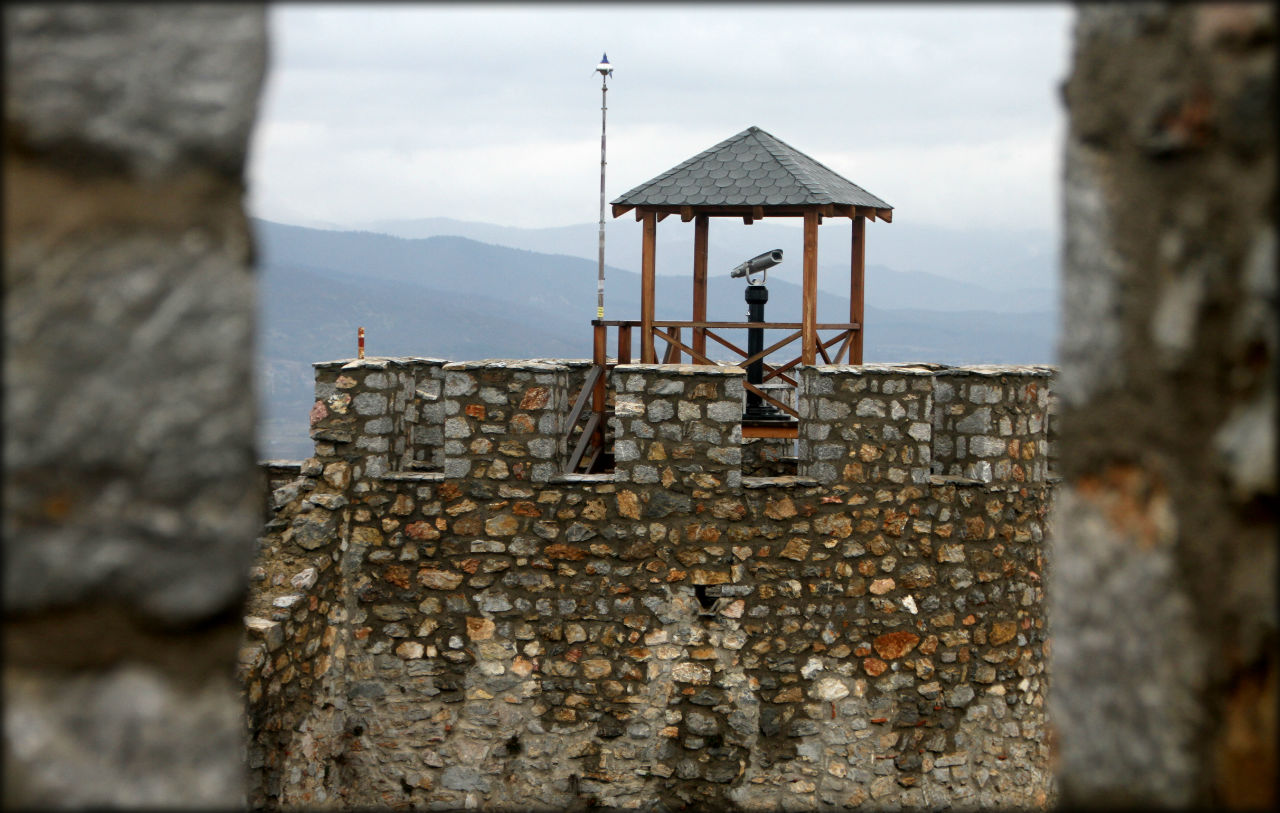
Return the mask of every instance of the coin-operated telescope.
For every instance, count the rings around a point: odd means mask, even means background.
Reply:
[[[730,273],[731,278],[737,278],[746,276],[749,285],[763,285],[767,277],[767,269],[774,267],[782,261],[783,253],[782,249],[775,249],[759,255],[738,265]],[[752,275],[757,273],[762,274],[758,282]]]
[[[745,299],[748,306],[748,322],[764,324],[764,306],[768,300],[768,291],[764,284],[767,277],[767,270],[781,263],[783,256],[782,249],[774,249],[763,253],[738,265],[730,273],[731,278],[746,277],[748,284],[745,290]],[[748,389],[743,417],[747,421],[790,421],[788,417],[775,407],[764,402],[760,396]],[[749,327],[748,332],[748,357],[755,356],[763,351],[763,327]],[[758,388],[763,382],[763,358],[757,358],[747,366],[747,381]]]

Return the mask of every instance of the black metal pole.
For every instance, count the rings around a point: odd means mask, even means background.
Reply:
[[[768,300],[768,291],[764,285],[750,284],[745,288],[745,299],[748,306],[748,321],[754,323],[764,323],[764,307]],[[775,419],[779,417],[779,410],[763,401],[759,395],[748,390],[746,394],[746,405],[744,411],[744,420]],[[753,356],[763,351],[763,327],[750,327],[748,331],[748,356]],[[762,386],[764,361],[762,357],[749,364],[747,368],[747,382],[757,387]]]

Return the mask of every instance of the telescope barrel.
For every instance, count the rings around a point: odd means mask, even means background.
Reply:
[[[780,248],[763,253],[741,264],[731,271],[730,276],[734,278],[745,276],[750,273],[757,273],[768,269],[780,263],[783,257],[783,252]]]

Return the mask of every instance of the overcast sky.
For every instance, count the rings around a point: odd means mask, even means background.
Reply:
[[[249,208],[256,216],[288,223],[354,225],[374,220],[443,216],[527,227],[559,226],[598,220],[601,118],[598,61],[606,50],[616,72],[608,83],[608,200],[754,124],[894,205],[895,220],[958,228],[989,226],[1057,231],[1059,171],[1065,116],[1058,88],[1068,71],[1072,11],[1067,4],[615,4],[287,4],[270,6],[271,64],[250,156]]]

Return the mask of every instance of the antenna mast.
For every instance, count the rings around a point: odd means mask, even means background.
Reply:
[[[605,240],[605,182],[606,152],[607,78],[614,72],[605,53],[596,68],[602,78],[602,123],[601,146],[600,181],[599,237],[598,290],[597,319],[604,319],[604,276]]]

